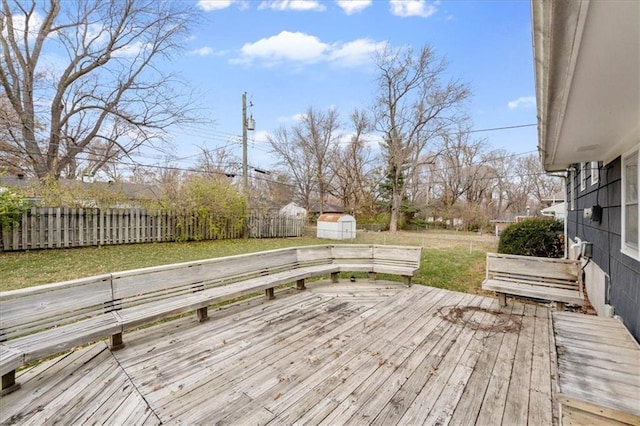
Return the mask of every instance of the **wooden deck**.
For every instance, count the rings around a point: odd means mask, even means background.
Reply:
[[[555,312],[553,318],[558,364],[558,391],[557,398],[561,406],[561,416],[564,424],[606,424],[617,425],[621,424],[640,425],[640,348],[621,321],[613,318],[591,317],[573,313]]]
[[[557,410],[552,401],[556,372],[554,346],[549,312],[547,307],[514,303],[501,309],[496,299],[415,285],[409,288],[393,283],[313,283],[306,291],[282,295],[270,302],[252,302],[211,313],[211,320],[201,324],[187,317],[128,334],[125,349],[111,353],[103,342],[71,352],[18,374],[19,390],[0,399],[0,424],[38,424],[60,422],[64,424],[104,423],[113,424],[377,424],[467,424],[544,425],[557,424]]]

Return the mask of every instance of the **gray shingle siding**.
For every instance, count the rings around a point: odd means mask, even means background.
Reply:
[[[587,187],[585,191],[580,191],[580,165],[575,165],[577,172],[574,181],[567,184],[573,185],[576,196],[575,210],[568,212],[567,219],[567,230],[569,238],[577,238],[594,243],[593,260],[610,278],[610,296],[609,303],[613,305],[617,315],[621,316],[626,326],[637,340],[640,340],[640,262],[626,255],[621,252],[621,156],[612,162],[601,167],[599,184],[591,185],[590,173],[591,169],[587,167]],[[597,204],[603,207],[602,221],[598,223],[583,218],[583,209]],[[571,188],[567,187],[568,198]]]

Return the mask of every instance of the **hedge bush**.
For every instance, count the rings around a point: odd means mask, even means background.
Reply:
[[[564,231],[563,223],[554,219],[540,218],[532,218],[519,223],[512,224],[503,231],[500,237],[498,249],[499,253],[532,256],[555,258],[560,258],[564,256]]]

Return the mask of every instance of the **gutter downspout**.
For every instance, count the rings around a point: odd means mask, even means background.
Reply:
[[[565,187],[565,204],[564,208],[565,212],[564,217],[564,240],[565,244],[564,251],[564,258],[568,260],[568,246],[569,248],[568,239],[568,228],[567,221],[568,223],[569,206],[570,202],[569,198],[566,193],[567,189],[567,182],[569,178],[570,174],[567,174],[564,179]]]

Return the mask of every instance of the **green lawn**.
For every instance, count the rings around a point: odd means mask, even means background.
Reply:
[[[323,244],[329,241],[306,237],[304,238],[248,240],[232,240],[180,243],[155,243],[69,249],[43,250],[39,251],[0,253],[0,291],[3,291],[105,273],[158,265],[231,255],[300,245]],[[494,250],[496,243],[492,237],[469,234],[438,231],[440,232],[360,233],[355,243],[423,245],[421,269],[414,278],[414,283],[467,292],[478,292],[484,273],[485,252]]]

